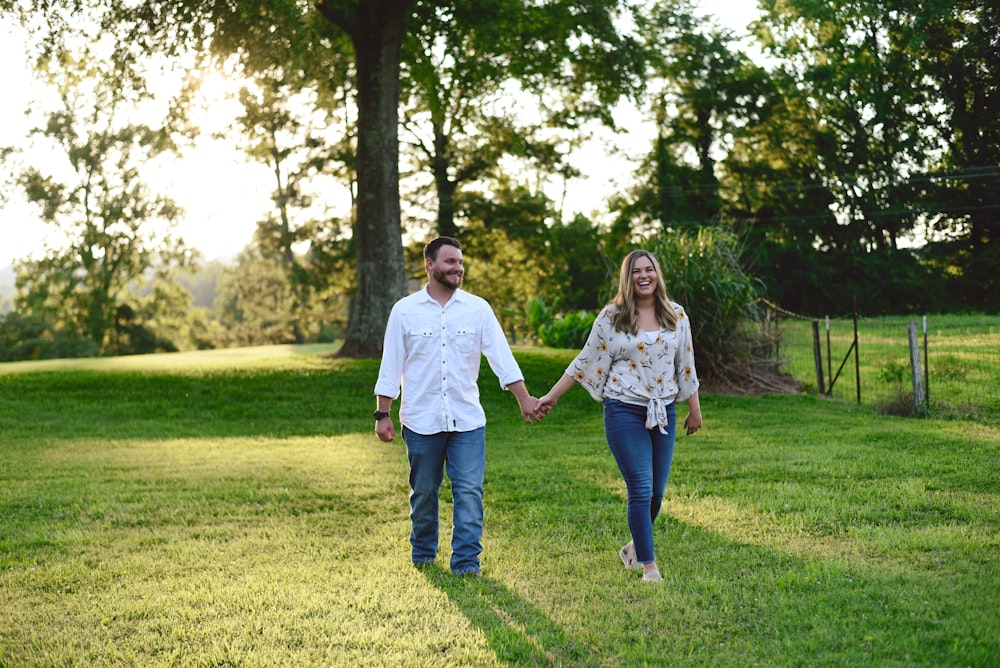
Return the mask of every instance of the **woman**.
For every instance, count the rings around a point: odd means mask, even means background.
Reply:
[[[585,346],[551,390],[539,400],[542,412],[550,411],[564,393],[579,382],[595,400],[603,402],[606,439],[627,486],[629,526],[632,540],[621,548],[619,555],[627,568],[643,569],[643,581],[661,582],[653,548],[652,527],[659,512],[672,461],[676,428],[676,401],[687,401],[689,411],[683,426],[688,436],[698,431],[702,424],[690,324],[682,307],[669,300],[657,259],[646,250],[631,251],[621,264],[618,294],[598,315]]]

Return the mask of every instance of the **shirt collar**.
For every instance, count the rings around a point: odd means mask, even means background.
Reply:
[[[454,292],[448,303],[455,302],[463,302],[467,301],[467,293],[459,287]],[[423,297],[423,301],[433,301],[437,303],[430,295],[428,289],[428,284],[425,283],[421,291]]]

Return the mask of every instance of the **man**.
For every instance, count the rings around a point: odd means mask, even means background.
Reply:
[[[450,567],[453,574],[479,576],[483,514],[483,485],[485,465],[485,414],[481,405],[477,383],[482,355],[486,357],[500,384],[517,398],[524,421],[531,423],[541,418],[537,399],[529,395],[522,374],[493,311],[485,300],[460,289],[465,272],[460,242],[450,237],[437,237],[423,248],[428,281],[425,288],[396,302],[387,321],[380,371],[374,391],[377,397],[376,434],[384,443],[395,439],[395,430],[390,411],[394,399],[403,394],[399,416],[409,464],[410,505],[412,560],[417,567],[434,563],[438,551],[439,491],[445,466],[452,486],[454,522]]]

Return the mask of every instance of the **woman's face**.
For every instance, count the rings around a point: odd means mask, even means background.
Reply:
[[[648,299],[653,297],[656,290],[658,279],[656,270],[651,258],[645,255],[641,255],[635,259],[632,265],[631,276],[633,287],[633,291],[637,299]]]

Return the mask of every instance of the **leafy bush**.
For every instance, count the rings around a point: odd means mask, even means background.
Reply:
[[[98,356],[100,352],[99,347],[91,340],[79,337],[65,329],[59,329],[49,320],[42,315],[36,314],[23,315],[17,311],[13,311],[0,318],[0,361],[10,361],[44,359],[90,357]]]
[[[891,383],[902,388],[909,377],[911,372],[909,363],[896,360],[888,360],[881,365],[878,376],[884,382]]]
[[[582,348],[588,337],[596,317],[596,313],[582,310],[575,311],[565,314],[557,315],[548,307],[543,299],[538,298],[531,301],[529,305],[529,325],[543,345],[555,348]]]

